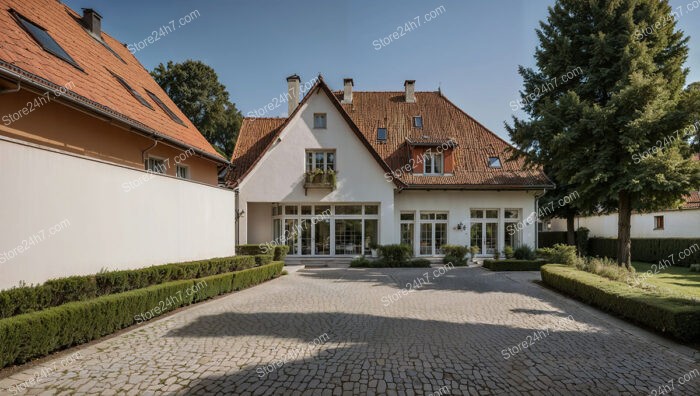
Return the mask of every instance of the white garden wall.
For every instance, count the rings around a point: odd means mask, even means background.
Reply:
[[[0,290],[17,285],[19,281],[38,283],[51,278],[95,273],[103,269],[130,269],[160,264],[234,255],[234,195],[232,191],[165,176],[155,175],[132,169],[69,155],[2,138],[0,142],[0,257]],[[123,184],[133,182],[139,185],[128,192]]]
[[[691,209],[649,213],[645,214],[633,214],[631,220],[631,238],[700,238],[700,209]],[[617,214],[601,216],[580,217],[575,219],[575,228],[585,227],[590,230],[589,237],[616,238],[618,218]],[[552,226],[550,231],[566,231],[566,219],[553,219],[551,222]],[[654,230],[654,216],[664,216],[664,230]]]

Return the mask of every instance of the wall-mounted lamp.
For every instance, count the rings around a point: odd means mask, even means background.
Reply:
[[[457,230],[462,230],[466,229],[466,225],[462,222],[461,222],[457,224],[456,229]]]
[[[245,210],[236,210],[236,220],[238,220],[243,217],[244,217],[245,213]]]

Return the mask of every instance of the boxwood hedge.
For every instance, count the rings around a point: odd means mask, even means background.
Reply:
[[[680,299],[660,293],[637,288],[568,266],[555,264],[549,264],[541,268],[542,281],[549,286],[561,292],[577,299],[656,330],[660,332],[669,334],[680,340],[697,342],[700,338],[700,304],[691,300]]]
[[[538,271],[544,264],[548,264],[546,260],[528,260],[506,259],[504,260],[484,260],[483,267],[494,271]]]
[[[168,301],[167,310],[173,309],[237,290],[252,286],[277,276],[281,273],[284,264],[279,261],[264,266],[201,278],[164,283],[136,290],[94,298],[89,300],[72,302],[59,306],[0,320],[0,368],[12,364],[18,364],[63,349],[99,338],[139,322],[145,312],[153,312],[156,307],[163,306],[163,301]]]
[[[191,279],[251,268],[257,265],[263,265],[271,262],[271,255],[266,255],[261,257],[245,256],[237,256],[190,262],[161,265],[138,269],[104,272],[93,275],[68,277],[50,280],[41,285],[17,287],[0,292],[0,319],[26,313],[37,311],[75,301],[82,301],[105,295],[119,293],[173,281]]]

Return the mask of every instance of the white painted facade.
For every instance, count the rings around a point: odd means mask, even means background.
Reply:
[[[674,210],[632,215],[631,220],[631,238],[700,238],[700,209],[686,209],[684,210]],[[601,216],[577,217],[575,221],[575,228],[585,227],[590,230],[589,237],[610,238],[617,238],[617,232],[618,214],[610,214]],[[566,219],[551,219],[551,231],[566,231]],[[655,216],[663,216],[664,229],[655,229]]]
[[[498,250],[502,251],[505,239],[504,209],[518,209],[521,221],[535,211],[535,194],[542,191],[446,191],[438,190],[424,191],[408,190],[398,191],[395,185],[384,177],[385,171],[355,134],[325,94],[319,90],[304,102],[273,145],[261,158],[239,185],[238,209],[246,212],[238,226],[239,243],[262,244],[271,243],[275,240],[272,213],[273,204],[303,205],[352,203],[378,205],[379,234],[378,243],[382,245],[400,243],[401,235],[401,213],[415,212],[414,245],[415,253],[420,256],[420,212],[447,212],[447,244],[470,245],[470,209],[497,209],[499,213],[498,223]],[[336,151],[337,186],[335,190],[304,190],[305,150],[323,148]],[[536,242],[536,226],[522,221],[524,227],[519,232],[521,243],[534,247]],[[327,129],[313,129],[314,113],[327,113]],[[340,247],[336,247],[334,255],[345,255]],[[334,232],[330,239],[334,241]]]
[[[0,289],[16,286],[19,282],[40,283],[51,278],[98,273],[102,269],[131,269],[160,264],[235,255],[234,192],[202,184],[145,172],[47,149],[2,137],[0,144],[0,215],[3,225],[0,229]],[[139,186],[127,192],[122,183],[143,180]]]

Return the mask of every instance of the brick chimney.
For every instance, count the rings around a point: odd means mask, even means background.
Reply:
[[[354,82],[352,78],[346,78],[342,81],[344,81],[344,95],[342,101],[343,104],[351,104],[352,102],[353,93],[352,91],[354,84]]]
[[[405,99],[406,103],[414,103],[416,102],[415,91],[415,80],[406,80],[404,84],[405,90]]]
[[[288,87],[288,99],[289,97],[288,106],[288,116],[292,114],[299,104],[300,96],[300,84],[301,78],[295,74],[287,77]]]
[[[93,9],[89,8],[83,8],[83,15],[82,19],[84,24],[88,31],[97,37],[101,39],[101,24],[102,16]]]

